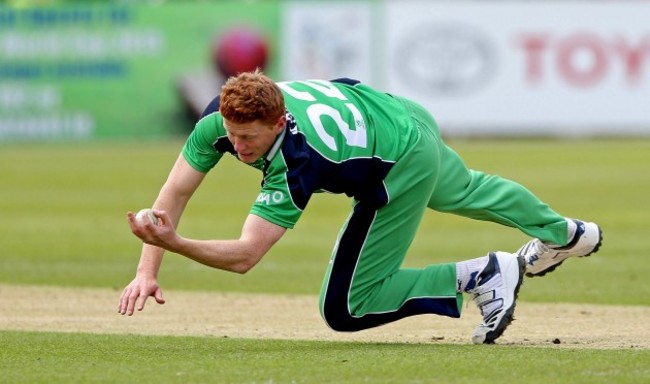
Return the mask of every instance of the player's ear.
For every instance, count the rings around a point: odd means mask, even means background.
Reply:
[[[282,114],[278,119],[274,127],[274,131],[279,134],[285,126],[286,124],[286,118],[284,114]]]

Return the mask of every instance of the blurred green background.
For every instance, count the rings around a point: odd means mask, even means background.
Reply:
[[[0,6],[0,142],[33,141],[50,141],[165,138],[190,132],[196,117],[189,110],[182,90],[192,78],[197,93],[205,93],[208,99],[200,101],[203,107],[218,93],[222,81],[214,55],[219,39],[231,30],[245,28],[263,39],[267,52],[266,72],[273,77],[277,72],[279,55],[275,55],[280,14],[278,1],[225,1],[216,2],[192,1],[153,2],[149,1],[39,2],[13,2],[14,6]]]

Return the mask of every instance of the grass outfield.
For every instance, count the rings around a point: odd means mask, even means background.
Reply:
[[[131,382],[158,383],[450,383],[642,383],[650,379],[650,350],[633,351],[561,350],[549,348],[528,348],[492,345],[472,346],[289,341],[285,340],[244,340],[216,338],[123,336],[19,332],[0,332],[3,348],[1,366],[4,383],[108,383]]]
[[[125,220],[126,211],[150,206],[180,149],[182,142],[153,142],[140,146],[133,144],[80,144],[18,145],[0,147],[0,232],[3,238],[0,259],[0,283],[75,286],[122,288],[133,277],[141,245],[130,232]],[[562,266],[562,272],[528,281],[521,300],[540,302],[566,302],[623,305],[649,305],[650,285],[643,283],[650,270],[647,261],[647,215],[650,209],[647,193],[650,188],[650,140],[630,141],[487,141],[451,142],[470,166],[520,181],[562,214],[597,221],[604,229],[605,244],[597,255],[583,260],[570,260]],[[318,292],[336,235],[351,206],[344,196],[324,195],[313,198],[301,220],[251,272],[244,276],[213,270],[175,255],[167,255],[160,277],[163,287],[175,289],[314,294]],[[188,207],[179,229],[183,235],[199,238],[230,238],[238,236],[244,219],[258,192],[261,174],[227,157],[208,177]],[[430,263],[457,261],[485,254],[489,250],[516,250],[527,237],[511,228],[428,211],[405,264],[420,267]]]
[[[648,350],[601,350],[505,346],[383,344],[102,335],[0,331],[2,382],[120,382],[138,380],[149,382],[493,382],[498,380],[534,382],[650,382]],[[150,206],[183,142],[149,142],[140,146],[131,143],[23,144],[0,146],[0,228],[2,248],[0,255],[0,280],[2,284],[113,288],[119,291],[133,277],[140,246],[125,222],[125,211]],[[650,140],[592,141],[494,141],[456,141],[451,143],[472,167],[520,181],[562,214],[596,221],[604,228],[605,242],[601,252],[584,260],[569,260],[559,271],[543,278],[528,279],[519,301],[650,306],[650,285],[644,282],[650,270],[647,260],[647,216],[650,206],[646,191],[650,190]],[[167,256],[159,279],[165,289],[211,291],[317,294],[338,229],[347,215],[351,203],[341,196],[324,195],[314,198],[295,230],[290,231],[253,271],[243,276],[212,270],[174,255]],[[238,236],[242,222],[257,194],[261,174],[229,159],[212,172],[189,206],[179,229],[183,235],[201,238]],[[481,255],[492,249],[514,250],[527,239],[523,234],[500,226],[432,212],[427,214],[406,261],[407,267],[460,260]],[[0,315],[12,310],[0,304]]]

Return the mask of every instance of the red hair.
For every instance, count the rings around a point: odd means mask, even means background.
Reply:
[[[220,112],[225,119],[240,124],[258,121],[270,125],[275,124],[285,111],[284,98],[279,87],[258,69],[252,72],[243,72],[236,76],[230,77],[222,87],[220,98]]]

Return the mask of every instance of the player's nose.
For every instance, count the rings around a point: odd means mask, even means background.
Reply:
[[[243,152],[246,148],[242,141],[242,140],[239,139],[235,137],[232,141],[235,151],[239,153]]]

